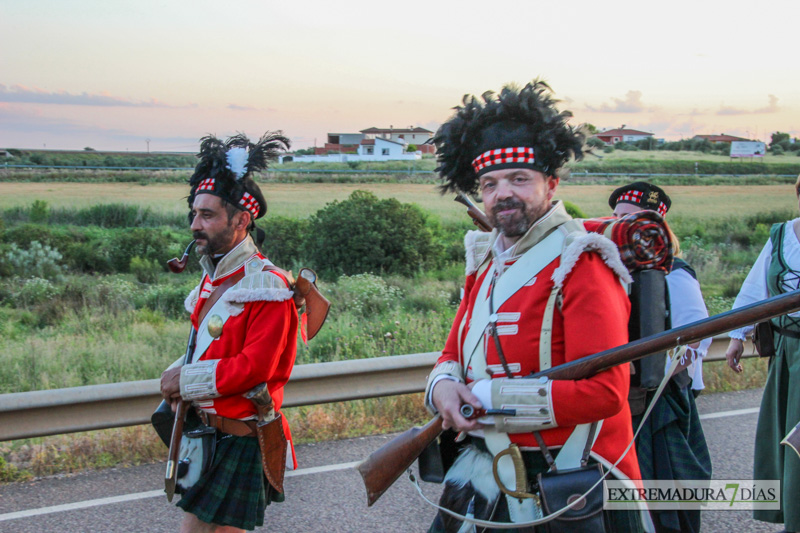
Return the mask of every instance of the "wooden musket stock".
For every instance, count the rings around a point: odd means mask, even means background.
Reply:
[[[486,214],[476,206],[472,200],[463,192],[459,191],[454,201],[458,202],[466,206],[468,214],[472,218],[474,223],[481,231],[488,232],[492,231],[493,227]]]
[[[742,327],[800,310],[800,289],[766,300],[640,339],[636,341],[533,374],[527,378],[547,377],[551,379],[564,380],[584,379],[617,365],[627,363],[679,346],[689,344]],[[423,450],[437,438],[442,430],[442,418],[438,415],[422,428],[415,427],[399,435],[371,454],[357,467],[364,481],[370,506],[410,467]]]

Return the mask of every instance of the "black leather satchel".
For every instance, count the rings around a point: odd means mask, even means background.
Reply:
[[[542,506],[545,515],[555,512],[570,504],[581,496],[604,476],[601,464],[593,464],[572,469],[554,471],[538,474],[537,479]],[[601,483],[581,501],[581,502],[558,517],[545,524],[545,528],[548,533],[603,533],[610,530],[603,512],[603,484]]]
[[[753,343],[758,354],[762,357],[774,357],[775,355],[774,337],[773,336],[772,325],[770,321],[766,321],[756,324],[753,333]]]

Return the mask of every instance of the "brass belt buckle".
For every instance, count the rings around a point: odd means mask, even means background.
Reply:
[[[534,493],[527,492],[528,488],[528,479],[522,453],[517,444],[513,443],[508,448],[495,455],[493,462],[493,472],[495,480],[501,492],[512,497],[520,499],[533,498],[539,505],[539,496]],[[506,455],[510,456],[514,466],[516,484],[515,490],[511,490],[506,487],[500,478],[498,471],[498,464],[500,459]]]

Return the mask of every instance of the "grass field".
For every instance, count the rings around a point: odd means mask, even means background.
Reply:
[[[427,212],[441,218],[442,222],[455,222],[466,219],[465,209],[448,195],[442,196],[434,185],[388,183],[384,184],[297,184],[272,183],[262,186],[270,207],[264,223],[268,224],[270,214],[296,218],[308,217],[331,201],[344,199],[356,190],[367,190],[382,198],[395,198],[404,203],[415,203]],[[0,209],[18,206],[29,206],[34,199],[45,200],[51,207],[84,207],[97,204],[118,203],[149,206],[155,210],[182,214],[187,208],[185,201],[188,189],[185,185],[106,183],[100,184],[74,183],[16,183],[0,183]],[[667,187],[673,202],[668,218],[692,218],[701,219],[720,218],[769,211],[783,211],[798,208],[792,185],[720,185],[716,186],[673,186]],[[607,199],[616,186],[604,185],[590,185],[578,186],[562,184],[555,197],[573,202],[592,217],[610,215]]]

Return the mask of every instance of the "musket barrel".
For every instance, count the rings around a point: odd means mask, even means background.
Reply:
[[[585,379],[617,365],[634,361],[643,357],[683,345],[689,344],[752,324],[800,310],[800,289],[791,292],[769,298],[765,300],[659,333],[564,364],[539,372],[527,377],[536,378],[545,376],[551,379],[566,380]]]

